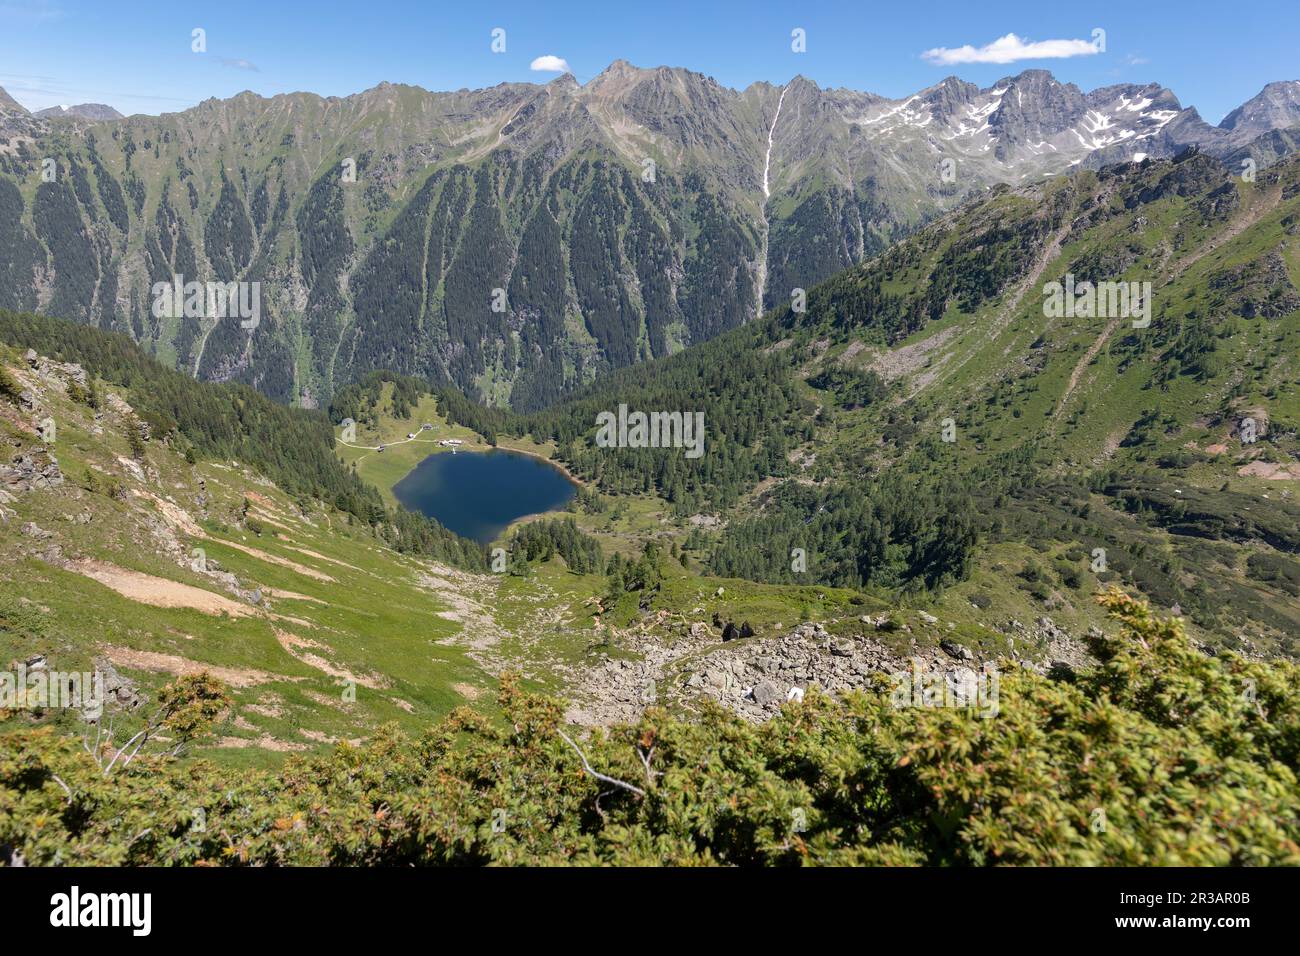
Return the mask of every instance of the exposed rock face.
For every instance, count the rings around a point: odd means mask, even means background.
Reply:
[[[105,698],[105,703],[121,709],[132,710],[144,702],[144,697],[137,691],[135,683],[121,675],[108,658],[97,658],[94,663],[95,670],[102,675]]]
[[[1009,620],[1000,631],[1014,639],[1016,643],[1041,648],[1044,661],[1066,663],[1073,667],[1085,667],[1094,661],[1083,641],[1073,636],[1059,626],[1050,617],[1044,616],[1038,619],[1033,626],[1027,626],[1015,619]],[[1046,672],[1046,666],[1041,663],[1027,665],[1040,672]]]
[[[1008,76],[985,88],[952,77],[899,100],[847,89],[824,89],[805,77],[731,90],[704,74],[676,68],[643,69],[619,60],[584,85],[566,75],[547,84],[503,83],[489,89],[436,92],[387,84],[339,99],[300,93],[264,98],[247,93],[166,116],[122,118],[94,103],[32,115],[0,90],[0,154],[59,158],[73,187],[30,191],[34,160],[15,160],[0,177],[0,208],[14,211],[0,258],[10,305],[31,310],[55,304],[62,317],[126,332],[205,380],[241,380],[280,400],[319,405],[340,384],[375,368],[452,380],[469,392],[504,394],[520,409],[541,407],[601,369],[661,356],[725,330],[883,249],[899,235],[996,184],[1022,185],[1078,167],[1173,155],[1192,144],[1218,157],[1249,148],[1260,164],[1277,159],[1300,120],[1297,83],[1273,83],[1214,128],[1160,85],[1117,85],[1086,92],[1039,69]],[[236,322],[161,321],[137,290],[180,272],[190,281],[266,281],[255,333]],[[322,155],[353,158],[362,201],[343,200],[348,187],[319,161]],[[247,158],[248,176],[227,175],[219,154],[228,148]],[[487,292],[509,291],[505,312],[487,311]],[[158,158],[146,168],[128,160],[151,145]],[[712,242],[689,241],[703,230]]]
[[[754,636],[755,632],[748,620],[738,625],[732,621],[728,621],[722,627],[722,641],[726,642],[738,639],[748,638]],[[719,624],[719,618],[715,613],[715,627]]]
[[[32,116],[42,119],[53,119],[68,118],[89,121],[101,121],[121,119],[124,115],[109,105],[89,103],[69,106],[53,106],[36,112]]]
[[[1224,296],[1222,306],[1246,318],[1276,319],[1289,314],[1300,307],[1300,292],[1292,282],[1285,261],[1277,251],[1273,250],[1262,255],[1249,263],[1220,270],[1210,278],[1210,288]]]
[[[734,640],[719,645],[713,631],[697,636],[698,626],[671,643],[648,635],[635,646],[641,659],[607,659],[595,665],[585,665],[572,671],[580,701],[568,714],[575,722],[595,724],[634,720],[650,705],[691,706],[708,696],[751,720],[763,720],[775,715],[786,701],[800,696],[814,685],[834,694],[864,688],[883,675],[909,670],[912,658],[898,654],[871,637],[833,637],[822,623],[811,622],[799,625],[785,635]],[[936,647],[916,654],[921,670],[947,673],[953,666]]]
[[[570,698],[576,701],[567,717],[576,723],[599,724],[633,721],[649,706],[695,707],[707,696],[753,721],[772,718],[788,700],[800,699],[812,686],[833,694],[874,687],[890,691],[896,679],[919,677],[959,695],[980,683],[984,668],[1022,667],[1041,673],[1066,674],[1096,663],[1081,642],[1044,616],[1028,627],[1013,619],[1001,630],[1034,657],[1033,661],[1014,654],[992,662],[948,637],[923,647],[907,635],[913,630],[887,613],[860,616],[863,633],[833,635],[822,622],[806,622],[785,633],[740,639],[738,627],[734,638],[719,644],[716,631],[703,623],[682,624],[676,635],[651,632],[623,634],[621,644],[637,658],[610,658],[565,669],[571,681]],[[943,622],[929,613],[918,612],[926,630],[943,628]],[[893,648],[874,636],[898,631]],[[898,636],[912,644],[909,650],[898,649]]]
[[[969,648],[946,639],[940,642],[941,649],[949,656],[955,659],[962,660],[969,660],[973,659],[973,655]]]
[[[760,680],[752,689],[749,696],[756,706],[763,708],[767,708],[779,703],[782,698],[781,692],[777,686],[768,680]]]
[[[72,382],[84,389],[88,384],[88,377],[86,371],[77,363],[63,363],[44,357],[38,357],[34,360],[29,358],[29,363],[40,378],[65,390]]]
[[[871,638],[832,637],[821,623],[803,623],[784,636],[756,639],[731,645],[689,665],[674,683],[681,692],[692,690],[718,701],[750,719],[759,720],[773,716],[787,699],[798,696],[815,686],[832,693],[864,688],[879,678],[875,676],[908,669],[910,661]],[[927,667],[934,666],[937,660],[932,650],[923,655]],[[680,693],[680,699],[689,699],[690,694]]]
[[[1229,132],[1239,141],[1244,141],[1272,130],[1283,129],[1295,125],[1300,117],[1300,81],[1269,82],[1257,95],[1229,113],[1220,124],[1220,128]]]
[[[64,483],[64,477],[55,456],[45,447],[36,447],[15,455],[9,465],[0,465],[0,490],[15,496],[33,490],[44,490],[58,487]]]

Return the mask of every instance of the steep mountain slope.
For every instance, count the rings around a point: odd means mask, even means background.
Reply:
[[[0,663],[38,662],[63,672],[102,671],[122,729],[140,716],[135,704],[178,675],[206,669],[231,686],[237,710],[209,746],[224,762],[261,763],[336,740],[368,736],[383,723],[395,722],[415,730],[462,702],[471,702],[491,686],[491,677],[471,658],[468,644],[449,641],[479,608],[475,597],[490,591],[491,579],[391,549],[370,527],[310,496],[287,494],[252,466],[230,459],[198,458],[182,434],[141,427],[145,396],[98,378],[80,366],[43,357],[27,360],[0,346],[0,371],[21,393],[0,398],[0,431],[6,451],[0,466]],[[48,710],[63,730],[80,735],[85,726],[76,712]]]
[[[805,315],[785,311],[770,336],[796,359],[829,422],[804,456],[817,462],[803,470],[828,491],[775,493],[770,515],[733,528],[717,568],[789,579],[781,541],[829,550],[836,580],[873,573],[858,548],[838,553],[861,533],[844,528],[855,495],[866,498],[901,471],[913,483],[954,483],[974,495],[982,544],[967,554],[985,602],[1012,583],[1054,610],[1078,604],[1077,589],[1118,574],[1159,602],[1241,646],[1293,647],[1300,620],[1294,581],[1300,580],[1300,508],[1296,503],[1300,328],[1300,266],[1294,238],[1300,225],[1300,162],[1291,159],[1246,183],[1205,155],[1188,152],[1173,162],[1135,164],[1053,182],[1024,193],[1002,192],[814,291]],[[1052,308],[1053,283],[1150,283],[1147,317],[1103,309],[1065,313]],[[835,498],[835,488],[854,489],[847,504]]]
[[[1279,133],[1300,118],[1285,83],[1272,85],[1215,130],[1160,86],[1116,86],[1088,93],[1031,70],[983,90],[952,78],[899,102],[849,90],[823,90],[800,76],[781,88],[762,83],[737,92],[686,69],[637,69],[621,60],[581,87],[568,75],[543,86],[522,83],[445,94],[386,84],[344,99],[300,94],[211,100],[182,113],[94,122],[39,119],[4,96],[0,117],[0,307],[32,309],[126,332],[165,361],[205,379],[243,381],[280,400],[315,405],[368,369],[383,368],[450,383],[489,401],[535,410],[606,369],[664,355],[742,323],[881,249],[926,220],[994,184],[1028,182],[1078,166],[1175,153],[1191,142],[1217,154],[1248,149],[1264,165],[1287,148]],[[158,308],[154,285],[184,281],[259,283],[258,314],[219,319],[202,301],[180,314]]]
[[[386,722],[417,730],[462,703],[491,710],[491,687],[502,671],[513,670],[569,698],[581,723],[602,723],[628,713],[648,674],[707,666],[718,640],[696,640],[669,660],[639,661],[636,592],[609,601],[600,545],[561,524],[530,520],[503,541],[512,551],[510,574],[491,574],[438,561],[436,548],[404,547],[389,515],[364,519],[298,487],[293,494],[266,476],[277,464],[208,454],[189,441],[183,424],[158,421],[154,396],[163,368],[107,379],[81,365],[2,344],[0,353],[0,531],[0,659],[6,678],[20,670],[103,673],[120,732],[133,734],[145,713],[140,704],[177,676],[207,671],[231,687],[233,705],[201,752],[224,764],[272,764],[288,754],[372,736]],[[805,613],[833,623],[884,606],[841,589],[758,584],[722,579],[727,595],[708,597],[720,583],[679,564],[658,567],[660,600],[684,607],[705,602],[715,614],[749,622],[771,637]],[[77,708],[16,706],[9,697],[0,704],[0,723],[50,723],[77,736],[89,726]],[[47,343],[71,323],[3,316],[0,341]],[[604,546],[621,556],[641,554],[644,524],[597,531]],[[284,464],[306,473],[288,418],[269,426]],[[364,444],[399,417],[390,389],[376,399],[380,420],[359,435]],[[191,383],[198,405],[212,410],[215,394],[228,388]],[[437,407],[426,401],[405,410],[444,429]],[[733,698],[726,702],[752,717],[771,715],[773,700],[756,709]],[[683,688],[683,706],[697,706],[701,694]],[[851,675],[852,686],[865,686],[872,671]],[[615,660],[626,667],[606,677]]]
[[[1300,221],[1300,160],[1292,158],[1246,182],[1213,159],[1191,149],[1172,161],[1148,161],[1079,174],[1019,190],[1004,188],[810,291],[805,312],[789,309],[668,359],[607,376],[562,405],[528,417],[444,402],[452,419],[490,434],[523,435],[554,443],[556,457],[609,494],[651,492],[689,545],[718,574],[775,582],[812,581],[910,595],[942,593],[945,612],[1012,636],[1042,617],[1078,636],[1094,623],[1084,594],[1116,579],[1186,616],[1202,640],[1266,652],[1292,652],[1300,618],[1300,508],[1296,503],[1300,288],[1294,237]],[[703,412],[712,449],[697,462],[653,449],[594,448],[596,411],[620,406]],[[1054,309],[1058,287],[1137,282],[1130,315],[1110,306],[1128,286],[1103,291],[1100,308]]]
[[[1294,235],[1300,224],[1300,159],[1291,158],[1245,183],[1206,155],[1190,152],[1172,161],[1147,161],[1017,189],[1003,188],[810,291],[806,313],[786,309],[668,358],[613,372],[560,405],[527,416],[479,406],[450,390],[423,396],[420,382],[371,380],[339,396],[366,446],[427,419],[446,432],[510,444],[520,435],[588,482],[566,525],[527,520],[501,539],[511,555],[507,574],[470,573],[432,562],[382,512],[342,511],[303,487],[290,495],[264,477],[274,467],[289,481],[301,450],[277,457],[253,442],[261,473],[227,457],[219,426],[207,451],[190,442],[194,416],[156,417],[164,373],[99,359],[137,383],[110,382],[57,359],[61,350],[109,351],[70,323],[5,317],[1,414],[12,451],[3,469],[4,604],[0,616],[5,653],[21,661],[40,654],[69,667],[108,661],[130,689],[151,693],[169,675],[208,666],[234,680],[237,706],[210,752],[223,761],[258,762],[332,738],[367,736],[388,718],[413,727],[478,694],[508,667],[563,695],[582,724],[637,718],[650,700],[689,713],[714,700],[754,721],[773,716],[791,689],[866,690],[913,665],[941,675],[962,661],[1004,661],[1069,677],[1087,669],[1106,625],[1092,592],[1117,583],[1181,617],[1198,645],[1254,658],[1293,654],[1300,621],[1300,509],[1294,501],[1300,308]],[[594,413],[619,405],[704,413],[707,452],[692,460],[679,449],[597,448]],[[1070,275],[1080,282],[1151,281],[1150,324],[1140,316],[1052,314],[1046,293]],[[296,431],[321,415],[280,408],[283,417],[253,434]],[[268,413],[260,396],[223,386],[220,394],[247,401],[249,422]],[[21,357],[26,339],[60,345],[43,356]],[[206,409],[215,386],[189,384]],[[339,461],[356,461],[355,449],[336,441]]]
[[[1257,95],[1228,114],[1220,124],[1220,128],[1229,132],[1239,145],[1252,138],[1279,129],[1293,125],[1296,112],[1300,107],[1300,81],[1271,82]]]

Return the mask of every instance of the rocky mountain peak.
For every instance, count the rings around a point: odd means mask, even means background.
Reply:
[[[582,86],[570,74],[473,90],[435,91],[389,82],[342,98],[295,91],[266,98],[247,92],[166,116],[115,120],[114,137],[96,137],[93,159],[85,124],[33,117],[5,95],[0,98],[0,132],[36,155],[67,154],[84,168],[94,164],[97,189],[46,194],[58,215],[30,215],[30,194],[11,170],[0,174],[0,207],[17,210],[13,243],[0,243],[0,268],[26,309],[54,300],[62,315],[88,323],[144,331],[143,339],[162,342],[201,378],[235,377],[287,402],[304,374],[317,395],[373,367],[446,376],[468,389],[489,374],[522,410],[542,407],[600,364],[620,366],[710,337],[885,248],[899,235],[995,184],[1025,185],[1070,170],[1176,155],[1190,144],[1215,157],[1236,156],[1235,130],[1210,127],[1161,85],[1120,84],[1085,93],[1042,70],[1027,70],[984,88],[954,76],[897,99],[845,88],[824,89],[806,75],[736,90],[694,70],[615,61]],[[327,265],[273,252],[271,266],[301,288],[337,282],[327,297],[308,301],[305,321],[317,352],[300,361],[286,345],[293,300],[280,298],[252,342],[227,328],[154,329],[155,317],[123,290],[146,287],[151,274],[203,273],[233,279],[262,276],[258,250],[309,249]],[[515,305],[509,320],[446,325],[448,315],[478,313],[481,289],[501,287],[507,277]],[[1241,130],[1278,114],[1291,125],[1292,84],[1272,84],[1252,107],[1262,119],[1233,118]],[[363,188],[338,188],[331,170],[335,159],[365,156]],[[493,366],[496,347],[520,331],[531,337],[512,368]],[[330,332],[336,308],[363,315],[343,348]],[[1250,156],[1264,167],[1293,149],[1289,136],[1275,136]],[[446,342],[427,354],[394,345],[437,334]],[[146,149],[154,156],[121,180],[113,174]],[[581,314],[588,330],[577,334],[565,317]],[[238,175],[227,149],[249,158]],[[127,253],[141,235],[147,261]],[[582,360],[566,369],[568,348]],[[86,222],[106,239],[92,242]]]
[[[580,85],[571,72],[564,72],[547,83],[546,86],[549,90],[556,91],[563,91],[580,89]]]
[[[945,122],[951,118],[962,114],[979,95],[981,91],[978,85],[961,80],[955,76],[949,76],[939,83],[918,93],[917,98],[928,106],[932,114],[938,119]]]
[[[1035,68],[1024,70],[1015,75],[1005,77],[997,82],[994,87],[1011,86],[1016,86],[1027,89],[1038,87],[1048,87],[1068,85],[1073,87],[1073,84],[1061,84],[1049,70]]]
[[[73,118],[91,121],[109,121],[124,118],[122,114],[114,108],[105,104],[88,103],[68,106],[63,105],[51,107],[38,111],[34,115],[38,118],[46,119],[55,118]]]
[[[0,88],[0,115],[13,115],[26,116],[30,115],[28,110],[11,97],[1,86]]]
[[[1268,83],[1259,93],[1225,116],[1219,128],[1238,134],[1258,135],[1273,129],[1285,128],[1300,124],[1300,81],[1281,81]]]

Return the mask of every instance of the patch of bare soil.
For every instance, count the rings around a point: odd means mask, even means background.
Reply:
[[[331,707],[346,710],[350,705],[339,696],[331,697],[315,691],[308,690],[304,692],[304,696],[321,706]]]
[[[217,747],[229,749],[239,749],[253,747],[275,752],[300,752],[308,749],[307,745],[295,742],[284,741],[264,733],[261,737],[254,739],[234,737],[230,736],[221,738],[217,743]]]
[[[26,416],[19,413],[17,409],[7,403],[0,404],[0,421],[21,432],[34,437],[39,435],[38,429],[26,420]]]
[[[1237,474],[1244,477],[1257,477],[1271,481],[1300,479],[1300,463],[1275,463],[1256,460],[1249,463],[1238,469]]]
[[[168,654],[144,651],[103,644],[101,651],[114,665],[137,670],[168,673],[178,676],[207,672],[233,687],[239,688],[280,681],[294,682],[303,679],[250,668],[236,668],[207,664]]]
[[[362,569],[346,562],[303,548],[290,545],[286,545],[289,549],[301,554],[348,568],[362,574],[367,573]]]
[[[310,578],[330,583],[335,583],[336,579],[325,573],[302,565],[287,559],[244,545],[224,539],[212,539],[222,544],[233,548],[265,562],[285,567]]]
[[[277,614],[272,614],[271,617],[275,620],[288,623],[299,627],[314,628],[319,627],[315,623],[307,620],[287,615]]]
[[[318,743],[333,744],[340,742],[341,738],[326,734],[324,732],[303,728],[299,728],[299,733],[308,739]],[[354,746],[359,746],[363,742],[361,738],[351,738],[346,741]]]
[[[179,506],[172,502],[144,489],[132,487],[131,492],[133,496],[152,502],[164,521],[175,530],[187,536],[194,538],[206,537],[205,533],[189,513]]]
[[[275,518],[263,510],[254,508],[250,510],[250,514],[256,519],[279,529],[290,534],[296,534],[297,530]]]
[[[952,326],[914,343],[898,348],[881,352],[874,357],[868,367],[889,382],[906,377],[921,370],[934,354],[954,337],[956,330]]]
[[[278,511],[275,502],[267,496],[254,491],[244,491],[244,497],[264,508],[274,511]]]
[[[327,652],[331,649],[319,642],[276,629],[275,636],[282,647],[288,654],[301,662],[322,672],[333,678],[350,682],[373,689],[385,687],[389,684],[382,676],[373,674],[359,675],[329,661],[308,649],[316,649]]]
[[[157,607],[194,609],[209,614],[228,614],[234,617],[253,616],[256,612],[252,607],[200,588],[113,565],[106,562],[88,558],[67,563],[68,569],[97,581],[131,600]]]
[[[462,696],[471,701],[477,701],[482,695],[482,689],[465,683],[454,683],[451,688]]]
[[[327,602],[317,597],[296,592],[268,587],[262,587],[261,590],[263,594],[273,598],[313,602],[318,604],[327,605]]]
[[[274,693],[262,696],[257,703],[243,705],[243,709],[251,713],[268,718],[275,719],[282,717],[284,712],[283,699]]]

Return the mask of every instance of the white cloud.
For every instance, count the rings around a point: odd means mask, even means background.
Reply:
[[[1080,39],[1060,39],[1030,42],[1010,33],[980,48],[967,45],[956,48],[936,48],[925,51],[921,56],[929,62],[942,65],[973,63],[986,63],[1005,64],[1027,59],[1049,59],[1091,55],[1101,52],[1100,48],[1092,42]]]
[[[565,59],[552,55],[545,55],[535,58],[530,65],[530,69],[534,71],[566,73],[572,72],[569,65]]]

